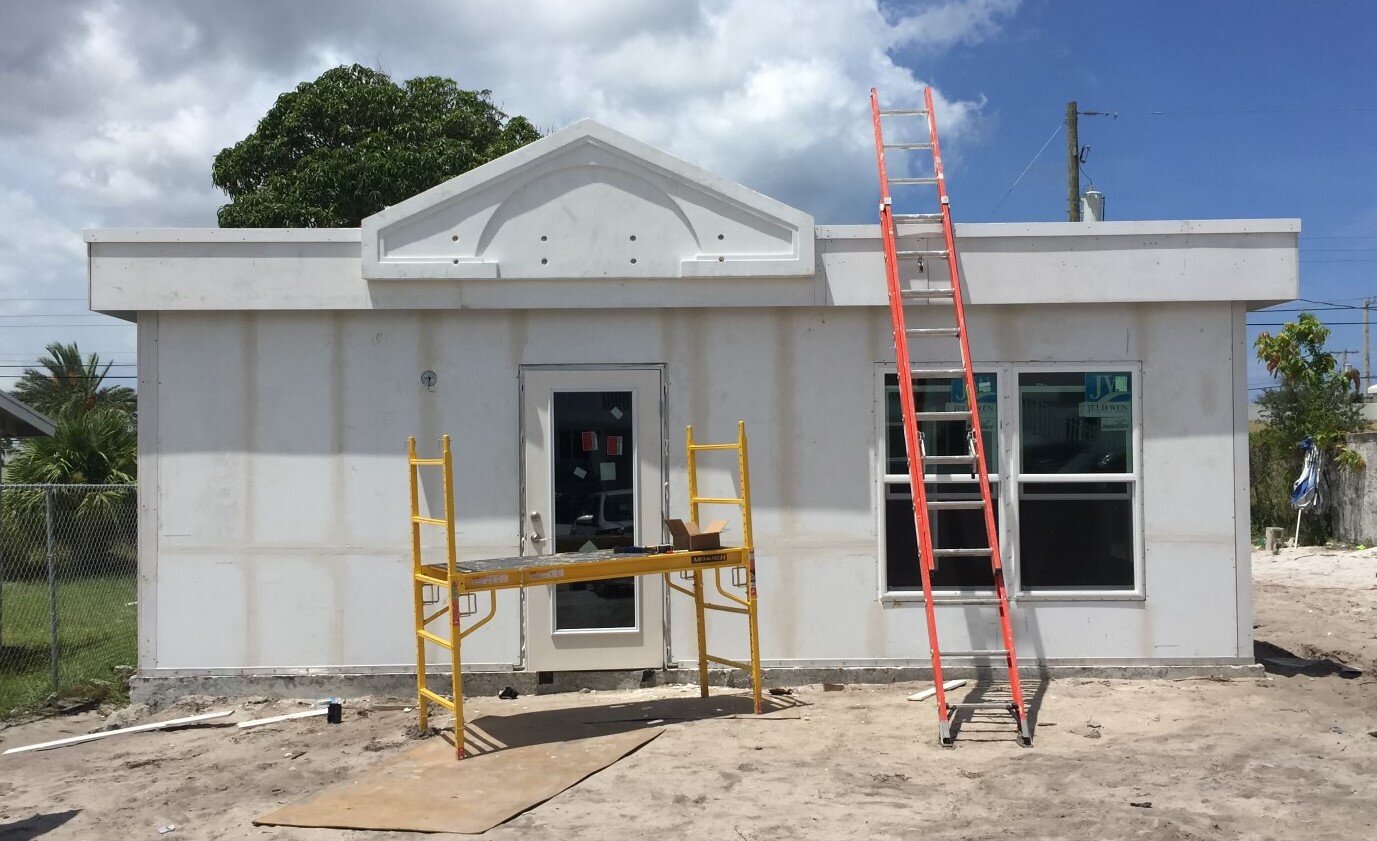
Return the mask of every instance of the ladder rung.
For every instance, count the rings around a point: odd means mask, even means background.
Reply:
[[[960,510],[983,509],[984,505],[983,500],[958,500],[932,501],[928,502],[928,508],[935,510]],[[932,459],[924,459],[925,463],[930,463]]]
[[[414,459],[410,460],[410,465],[421,466],[441,466],[445,463],[443,458],[433,458],[429,459]]]
[[[913,150],[926,150],[932,148],[930,141],[924,143],[904,143],[884,144],[884,149]]]
[[[896,223],[940,223],[943,219],[942,214],[938,213],[932,214],[896,214],[892,216]]]
[[[896,256],[903,258],[907,258],[936,257],[947,257],[948,251],[944,249],[911,249],[896,251]]]
[[[428,689],[420,688],[418,693],[431,701],[440,704],[450,710],[454,711],[454,702],[451,700]]]
[[[879,110],[881,116],[902,116],[927,115],[926,109],[894,109],[892,110]]]
[[[725,443],[723,444],[697,444],[691,445],[688,449],[692,451],[736,450],[739,449],[739,445],[735,443]]]
[[[444,526],[448,526],[448,521],[442,518],[436,518],[421,516],[413,516],[411,520],[415,523],[431,525]]]
[[[909,328],[904,331],[906,335],[912,337],[958,337],[960,333],[959,327],[942,327],[940,328]]]
[[[938,183],[939,179],[935,176],[931,177],[913,177],[893,178],[889,179],[889,183],[893,185],[911,185],[934,184]]]
[[[942,288],[937,288],[901,290],[900,294],[902,298],[943,298],[952,297],[954,292],[953,288]]]
[[[947,703],[948,709],[997,709],[1013,711],[1017,706],[1011,702],[962,702],[958,703]]]
[[[923,376],[960,376],[965,374],[965,368],[913,368],[910,375],[914,377]]]
[[[931,599],[931,603],[935,605],[998,605],[1002,601],[996,597],[939,597],[935,596]]]
[[[708,654],[704,654],[703,659],[709,662],[732,667],[743,670],[747,670],[751,668],[749,663],[719,657]]]
[[[926,412],[917,412],[916,417],[918,421],[947,421],[968,420],[970,416],[970,411],[930,411]]]
[[[744,504],[743,498],[719,498],[697,497],[690,497],[688,501],[692,504],[732,504],[739,505]]]
[[[448,649],[453,647],[451,641],[423,629],[417,629],[416,634],[423,639],[424,639]]]
[[[939,655],[943,657],[981,657],[1006,656],[1009,652],[1004,649],[981,649],[979,650],[963,650],[939,651]]]
[[[949,464],[954,465],[971,463],[976,457],[972,454],[967,454],[963,455],[923,456],[923,462],[927,465],[944,465]]]
[[[415,580],[420,581],[442,587],[449,587],[449,580],[442,578],[437,578],[421,573],[414,573]]]
[[[940,548],[932,550],[934,557],[976,557],[985,556],[991,554],[991,549],[987,547],[982,548],[973,547],[969,548]]]

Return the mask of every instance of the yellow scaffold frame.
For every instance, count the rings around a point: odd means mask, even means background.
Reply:
[[[408,438],[411,507],[413,614],[417,660],[418,723],[423,730],[428,727],[430,704],[435,703],[454,713],[456,757],[465,758],[461,641],[491,620],[497,612],[497,590],[661,574],[670,589],[693,597],[697,632],[700,695],[707,698],[709,663],[738,668],[750,674],[755,713],[763,712],[756,572],[752,525],[746,425],[740,421],[735,443],[695,443],[692,425],[686,428],[686,461],[690,518],[699,523],[700,505],[731,505],[741,509],[742,546],[652,553],[621,553],[611,550],[458,562],[455,532],[455,503],[450,435],[441,437],[442,455],[438,458],[418,459],[415,437]],[[749,661],[740,661],[707,654],[706,610],[746,615],[748,623]],[[703,497],[698,495],[698,454],[713,451],[736,451],[740,497]],[[420,514],[419,468],[440,467],[443,473],[443,518]],[[449,697],[429,688],[426,672],[426,642],[434,643],[450,652],[451,682]],[[422,557],[422,525],[444,528],[446,557],[443,564],[427,564]],[[427,615],[426,585],[431,585],[449,592],[449,602]],[[488,609],[482,617],[464,624],[462,620],[478,611],[465,609],[481,591],[488,593]],[[428,631],[426,625],[448,614],[450,631],[449,638]],[[705,572],[713,571],[715,591],[730,603],[714,603],[705,589]],[[732,571],[732,585],[746,589],[745,598],[729,592],[722,579],[723,569]],[[671,577],[676,574],[691,582],[691,589],[675,583]]]

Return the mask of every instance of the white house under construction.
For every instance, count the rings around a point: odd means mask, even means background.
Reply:
[[[226,676],[404,676],[413,669],[407,436],[432,453],[442,433],[454,440],[459,551],[473,558],[664,542],[664,518],[684,516],[684,426],[703,439],[731,439],[741,419],[749,429],[762,658],[766,669],[893,669],[896,676],[928,665],[879,226],[832,226],[587,120],[385,210],[353,230],[140,229],[88,231],[91,308],[137,321],[139,338],[140,678],[150,681]],[[1298,220],[962,224],[957,228],[984,431],[1021,660],[1051,667],[1225,667],[1252,662],[1247,465],[1246,312],[1296,296]],[[525,674],[673,669],[698,662],[691,606],[668,600],[661,580],[647,579],[502,592],[498,617],[463,646],[470,670]],[[946,648],[990,649],[997,626],[974,605],[941,613]],[[989,567],[943,558],[933,580],[941,590],[974,592],[989,580]],[[962,547],[981,526],[978,511],[938,511],[935,545]],[[966,399],[957,379],[933,376],[915,387],[920,409],[949,410]],[[969,473],[928,473],[933,499],[967,500],[975,490]],[[745,651],[743,626],[728,620],[713,628],[715,652]],[[950,301],[914,307],[909,326],[950,324]],[[938,248],[939,227],[913,223],[898,232],[915,249]],[[929,454],[964,448],[966,436],[924,427]],[[920,282],[945,283],[944,264],[922,266]],[[705,474],[726,489],[735,469]]]

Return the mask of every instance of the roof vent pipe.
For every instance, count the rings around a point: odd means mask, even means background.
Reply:
[[[1082,220],[1088,222],[1095,222],[1104,221],[1104,209],[1105,199],[1104,195],[1092,186],[1082,196],[1081,202],[1082,208]]]

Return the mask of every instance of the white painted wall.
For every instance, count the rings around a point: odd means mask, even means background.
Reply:
[[[411,662],[405,437],[455,436],[461,548],[468,558],[518,551],[518,365],[556,363],[666,363],[672,513],[684,513],[682,428],[690,422],[703,439],[728,439],[738,418],[749,425],[759,555],[763,658],[770,663],[919,663],[927,660],[919,603],[882,603],[878,595],[876,364],[892,360],[886,310],[869,307],[767,309],[624,311],[165,312],[141,316],[144,401],[156,435],[156,469],[144,468],[144,492],[156,499],[156,546],[145,544],[142,560],[154,606],[141,658],[144,670],[404,668]],[[983,362],[1088,362],[1092,368],[1141,363],[1146,600],[1018,602],[1019,648],[1025,657],[1102,661],[1232,659],[1240,655],[1237,581],[1240,466],[1235,446],[1235,330],[1242,330],[1242,308],[1224,303],[1110,305],[1012,306],[972,308],[973,355]],[[496,621],[465,644],[469,663],[517,664],[520,610],[509,592]],[[949,607],[941,629],[946,648],[987,647],[994,623],[973,622]],[[715,654],[744,654],[744,635],[731,617],[711,625]],[[676,657],[694,658],[691,611],[676,605],[671,646]],[[440,375],[433,393],[418,383],[426,368]]]

